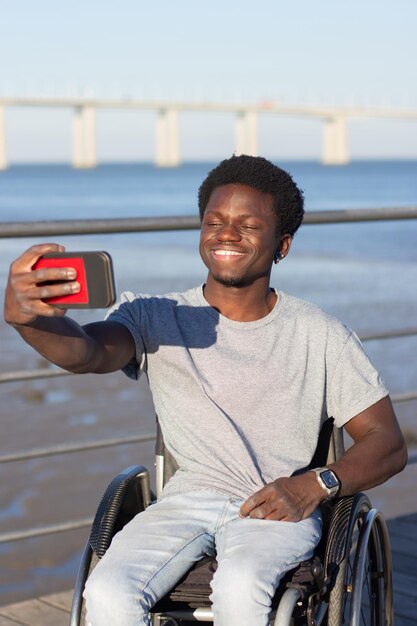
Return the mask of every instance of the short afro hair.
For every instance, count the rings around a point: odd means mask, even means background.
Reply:
[[[264,158],[245,155],[234,156],[224,160],[210,172],[199,188],[198,195],[198,202],[201,221],[213,190],[218,187],[229,184],[242,184],[272,195],[274,199],[273,207],[278,219],[278,231],[282,234],[289,234],[293,236],[301,224],[304,216],[304,202],[303,193],[297,186],[290,174]]]

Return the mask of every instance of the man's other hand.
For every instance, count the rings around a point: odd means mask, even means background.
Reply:
[[[310,516],[320,503],[326,498],[326,494],[317,481],[315,475],[311,472],[296,476],[279,478],[256,492],[245,501],[240,510],[241,517],[248,517],[257,519],[276,520],[298,522]]]

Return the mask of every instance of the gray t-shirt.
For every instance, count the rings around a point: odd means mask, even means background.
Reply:
[[[164,488],[163,495],[199,489],[214,490],[244,499],[267,483],[308,466],[314,453],[321,425],[330,415],[339,427],[388,394],[355,334],[338,321],[311,304],[279,291],[275,308],[267,316],[253,322],[237,322],[223,316],[205,301],[202,285],[182,293],[174,293],[163,296],[144,296],[126,292],[109,314],[109,319],[124,324],[134,336],[137,357],[123,371],[132,378],[137,378],[142,371],[146,372],[166,444],[180,468]]]

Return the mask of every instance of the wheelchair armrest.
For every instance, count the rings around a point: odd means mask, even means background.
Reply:
[[[139,512],[143,510],[153,501],[154,497],[150,490],[149,475],[148,471],[144,466],[137,465],[129,467],[116,476],[110,483],[103,495],[94,518],[89,540],[90,546],[99,558],[103,556],[108,548],[114,535]]]

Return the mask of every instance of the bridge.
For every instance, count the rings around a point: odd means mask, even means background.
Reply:
[[[347,135],[347,122],[352,119],[384,118],[389,119],[417,120],[417,109],[407,108],[350,106],[336,107],[305,105],[287,105],[272,101],[262,101],[253,105],[215,102],[192,102],[136,99],[111,99],[87,97],[66,97],[10,96],[0,98],[0,170],[7,168],[6,137],[6,108],[14,107],[70,108],[74,110],[72,130],[72,165],[77,168],[91,168],[97,166],[96,141],[96,110],[101,109],[131,109],[156,111],[156,139],[155,164],[161,167],[174,167],[180,164],[179,113],[194,111],[213,113],[220,112],[231,113],[235,118],[235,153],[258,155],[258,116],[263,115],[275,115],[317,119],[324,124],[324,135],[322,157],[322,163],[329,165],[343,165],[349,162]]]

